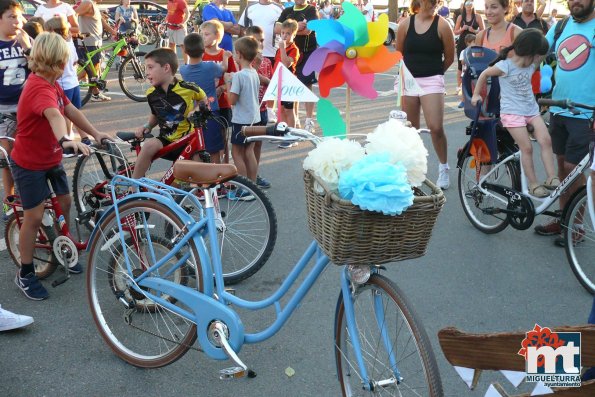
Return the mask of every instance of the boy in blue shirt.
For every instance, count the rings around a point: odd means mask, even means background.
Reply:
[[[192,82],[202,88],[206,94],[210,104],[210,107],[217,119],[219,109],[215,84],[227,70],[228,62],[230,55],[228,52],[224,52],[222,64],[210,61],[202,61],[205,50],[203,38],[197,33],[189,33],[184,40],[184,50],[189,58],[188,64],[180,67],[180,72],[184,81]],[[205,141],[206,150],[210,153],[212,163],[221,163],[224,146],[223,136],[220,132],[221,126],[217,120],[212,119],[208,120],[206,129],[203,133]]]

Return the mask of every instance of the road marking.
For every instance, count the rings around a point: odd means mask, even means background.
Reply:
[[[3,239],[1,240],[0,241],[0,251],[3,251],[7,249],[7,247],[4,239]]]

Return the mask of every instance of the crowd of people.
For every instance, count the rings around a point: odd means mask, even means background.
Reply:
[[[539,113],[531,87],[531,75],[551,47],[563,66],[557,68],[553,97],[595,104],[594,90],[582,90],[583,86],[595,86],[593,43],[594,24],[593,0],[568,0],[571,15],[559,37],[554,37],[555,21],[542,19],[545,3],[541,0],[536,10],[534,1],[485,0],[485,21],[475,10],[473,0],[466,0],[454,18],[454,24],[447,22],[452,12],[438,0],[414,0],[408,14],[401,14],[395,45],[419,89],[404,88],[402,106],[413,126],[419,128],[422,111],[439,161],[438,186],[446,190],[450,184],[447,139],[444,128],[444,75],[457,57],[459,88],[464,48],[474,44],[495,50],[502,55],[484,77],[497,76],[502,80],[502,122],[509,130],[523,152],[523,164],[530,182],[531,194],[541,197],[562,181],[588,150],[591,129],[585,116],[558,113],[553,108],[549,135]],[[282,101],[275,112],[272,103],[263,102],[264,93],[278,64],[282,64],[310,89],[316,82],[315,74],[304,75],[303,66],[317,46],[315,31],[308,30],[307,21],[338,16],[334,4],[328,0],[314,6],[305,0],[296,0],[289,7],[270,0],[260,0],[247,6],[237,21],[227,7],[227,0],[212,0],[202,8],[198,33],[186,33],[186,23],[193,15],[185,0],[168,0],[166,18],[170,48],[158,48],[145,55],[147,78],[151,85],[147,93],[149,108],[147,122],[135,132],[139,137],[155,128],[159,129],[158,137],[146,141],[138,157],[133,177],[142,177],[149,167],[154,153],[191,132],[188,116],[204,103],[231,127],[231,138],[221,124],[210,121],[204,132],[206,147],[214,163],[230,162],[228,145],[239,173],[255,181],[263,189],[271,184],[259,174],[260,144],[248,143],[240,133],[242,126],[267,123],[276,119],[292,126],[302,125],[299,115],[299,103]],[[11,172],[5,167],[1,173],[6,197],[14,192],[13,176],[18,187],[24,210],[24,221],[20,231],[21,266],[14,281],[28,298],[38,300],[47,299],[47,291],[35,276],[32,252],[48,192],[42,188],[48,175],[66,215],[70,206],[70,197],[62,162],[62,149],[69,148],[87,155],[91,138],[98,142],[109,137],[95,129],[80,111],[80,93],[74,65],[78,55],[71,39],[80,32],[86,33],[87,49],[101,47],[103,28],[108,29],[94,0],[83,0],[74,8],[58,0],[51,0],[39,7],[34,20],[23,26],[21,7],[15,0],[0,0],[0,76],[3,82],[0,92],[0,113],[17,113],[17,125],[6,120],[0,123],[0,135],[17,136],[14,148],[6,142],[0,142],[11,154]],[[532,154],[527,129],[528,125],[535,129],[548,179],[540,184],[533,171]],[[125,32],[138,17],[129,0],[123,0],[115,12],[119,28]],[[0,307],[0,323],[29,324],[31,317],[14,315]],[[561,229],[559,218],[550,223],[536,227],[536,232],[543,235],[560,235]],[[306,102],[303,128],[315,132],[314,105]],[[368,21],[376,20],[371,0],[361,0],[361,11]],[[573,38],[587,40],[586,56],[572,56],[579,48],[571,46]],[[110,101],[98,88],[92,95],[92,101]],[[70,139],[71,123],[81,136],[81,143]],[[237,200],[250,200],[243,192],[235,192]],[[71,269],[72,273],[82,273],[82,266],[77,263]],[[560,199],[561,208],[569,198],[569,192]],[[183,55],[181,66],[176,50],[179,46]],[[172,124],[171,111],[179,113]],[[558,167],[557,174],[554,169],[554,153]],[[243,36],[234,41],[232,36]]]

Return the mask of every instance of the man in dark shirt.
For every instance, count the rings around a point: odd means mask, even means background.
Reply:
[[[307,21],[319,19],[318,12],[315,7],[306,3],[306,0],[295,0],[294,6],[286,8],[283,10],[275,26],[275,32],[279,34],[281,27],[281,23],[288,19],[295,19],[298,23],[298,31],[295,39],[295,43],[301,53],[296,68],[296,75],[300,81],[310,89],[317,80],[313,71],[309,76],[304,76],[302,72],[304,66],[311,53],[317,48],[316,36],[314,31],[307,29]],[[314,103],[310,102],[306,102],[306,120],[304,125],[304,129],[314,132],[314,124],[313,117]],[[294,108],[297,113],[297,106]],[[298,119],[296,114],[296,121]]]
[[[541,30],[545,34],[548,30],[548,25],[546,21],[536,15],[535,10],[534,0],[522,0],[522,11],[514,18],[512,22],[518,26],[524,29],[529,28],[535,28]]]

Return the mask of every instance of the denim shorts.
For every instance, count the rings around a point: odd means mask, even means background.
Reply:
[[[232,144],[244,146],[248,144],[246,141],[246,137],[243,135],[241,131],[242,127],[247,126],[252,126],[249,124],[240,124],[232,123],[233,130],[232,131],[231,142]]]
[[[64,90],[65,95],[76,108],[79,109],[82,107],[81,100],[80,92],[80,88],[81,87],[77,86],[76,87],[66,90]]]
[[[47,170],[38,171],[25,169],[19,166],[11,160],[11,169],[14,181],[20,195],[23,209],[26,210],[32,209],[40,205],[50,196],[51,192],[46,180],[50,181],[54,192],[57,196],[68,195],[69,193],[68,180],[62,164]]]

